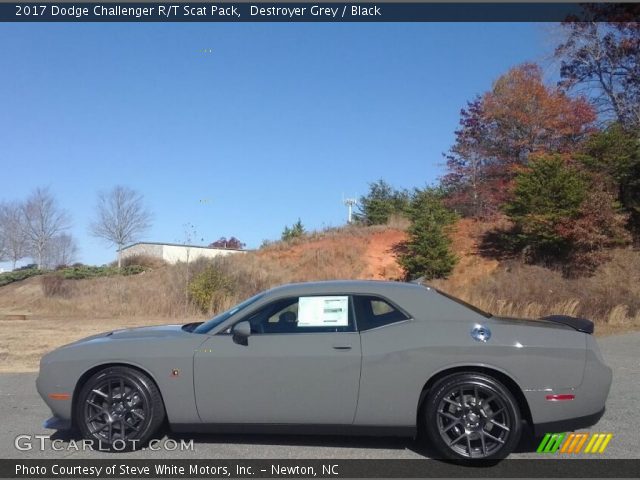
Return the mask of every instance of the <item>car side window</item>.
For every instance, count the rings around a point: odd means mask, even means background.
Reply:
[[[349,295],[325,295],[323,296],[315,296],[293,297],[277,300],[262,308],[245,319],[250,323],[252,334],[314,333],[331,332],[355,332],[355,326]]]
[[[311,296],[293,297],[277,300],[266,306],[245,319],[250,322],[252,334],[280,334],[303,333],[342,332],[351,332],[355,330],[349,295],[329,295],[327,296]]]
[[[363,331],[395,323],[409,319],[409,317],[403,312],[381,297],[359,295],[354,297],[354,304],[359,330]]]

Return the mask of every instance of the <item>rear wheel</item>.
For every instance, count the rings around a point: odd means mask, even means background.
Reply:
[[[507,388],[495,379],[487,375],[474,373],[458,373],[441,379],[431,388],[424,405],[424,419],[426,423],[426,432],[431,442],[444,458],[458,460],[495,459],[504,458],[517,446],[521,432],[521,418],[517,402]]]
[[[108,367],[91,376],[80,390],[75,407],[76,423],[83,437],[93,441],[95,446],[121,451],[139,448],[151,439],[152,435],[156,433],[163,422],[165,415],[164,407],[160,393],[154,382],[144,373],[128,367]]]

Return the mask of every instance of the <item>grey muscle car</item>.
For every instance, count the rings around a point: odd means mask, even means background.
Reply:
[[[538,433],[562,431],[593,425],[603,413],[612,378],[593,337],[593,324],[588,320],[559,316],[530,320],[494,317],[435,289],[412,283],[363,281],[332,281],[286,285],[259,294],[206,322],[120,330],[96,335],[56,349],[42,358],[37,390],[55,415],[45,424],[50,428],[77,428],[85,438],[119,450],[141,446],[155,435],[165,420],[173,431],[279,431],[411,435],[422,429],[444,459],[504,458],[517,444],[525,421]]]

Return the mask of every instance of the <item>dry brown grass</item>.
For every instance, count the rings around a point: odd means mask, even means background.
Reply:
[[[445,280],[433,282],[435,286],[444,290],[496,315],[535,318],[550,314],[564,314],[592,319],[599,325],[598,330],[602,332],[617,331],[640,328],[640,252],[620,249],[612,252],[612,259],[598,269],[594,276],[585,278],[567,279],[558,272],[537,266],[527,265],[514,261],[503,264],[491,274],[470,283],[458,283]]]
[[[156,318],[134,317],[126,317],[114,319],[99,318],[88,318],[83,321],[71,320],[67,317],[57,318],[32,317],[26,320],[0,320],[0,373],[11,372],[26,372],[38,370],[39,361],[43,354],[60,346],[97,333],[118,329],[167,323],[160,321]],[[195,320],[185,318],[183,323]]]

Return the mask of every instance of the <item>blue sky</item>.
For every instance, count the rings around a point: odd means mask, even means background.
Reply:
[[[265,239],[278,239],[283,228],[300,218],[308,230],[341,225],[347,218],[341,195],[364,195],[368,184],[382,177],[395,186],[411,188],[434,182],[443,173],[442,154],[451,145],[461,107],[510,67],[526,61],[544,61],[550,52],[547,43],[548,26],[537,24],[374,24],[206,24],[4,24],[0,30],[0,200],[23,200],[37,186],[49,186],[63,208],[71,214],[81,262],[99,264],[114,260],[115,249],[87,234],[98,192],[120,184],[139,190],[155,217],[145,240],[180,243],[186,239],[185,224],[194,224],[198,243],[233,235],[255,248]]]

